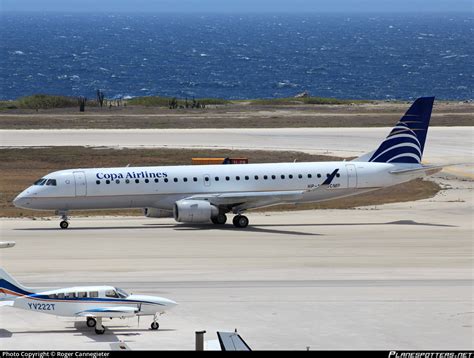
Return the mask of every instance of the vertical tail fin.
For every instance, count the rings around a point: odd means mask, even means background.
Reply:
[[[3,293],[8,296],[19,296],[28,295],[33,293],[35,291],[22,285],[6,272],[4,269],[0,268],[0,293]]]
[[[416,100],[395,126],[386,138],[374,152],[356,159],[356,161],[363,161],[389,163],[421,163],[421,160],[423,152],[430,120],[434,99],[434,97],[421,97]]]

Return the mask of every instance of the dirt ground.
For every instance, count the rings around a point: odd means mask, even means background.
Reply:
[[[246,102],[239,102],[223,105],[211,105],[203,109],[171,109],[160,107],[129,106],[107,108],[89,107],[82,113],[76,108],[66,108],[36,111],[23,109],[3,110],[0,114],[0,129],[23,129],[108,128],[122,129],[131,128],[267,128],[316,127],[365,127],[392,126],[405,112],[412,102],[390,102],[376,101],[370,103],[335,105],[308,105],[304,104],[286,105],[257,105]],[[474,122],[474,103],[466,101],[462,102],[436,101],[433,109],[431,126],[472,126]]]
[[[51,216],[51,212],[32,211],[16,208],[11,204],[14,197],[40,177],[50,172],[67,168],[92,167],[102,167],[125,166],[129,164],[138,166],[155,165],[182,165],[191,164],[191,157],[245,157],[249,159],[249,163],[308,161],[319,161],[340,160],[344,158],[312,155],[299,152],[243,151],[217,150],[151,149],[121,149],[74,147],[56,147],[54,148],[13,148],[0,150],[0,170],[2,174],[0,178],[0,217],[38,217]],[[272,210],[353,208],[358,206],[373,205],[380,205],[386,203],[410,201],[433,197],[441,188],[438,184],[428,181],[417,180],[405,184],[362,195],[320,203],[272,207]],[[141,210],[112,210],[100,211],[100,215],[141,215]],[[74,216],[85,216],[98,213],[97,212],[72,212]]]

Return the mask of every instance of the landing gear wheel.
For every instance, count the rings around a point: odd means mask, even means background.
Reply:
[[[63,229],[67,229],[69,225],[70,224],[66,221],[64,220],[60,222],[60,228]]]
[[[219,214],[218,216],[211,218],[211,220],[214,224],[221,225],[225,224],[227,220],[227,216],[224,214]]]
[[[104,334],[105,330],[105,328],[99,329],[96,328],[95,331],[96,334],[100,335]]]
[[[233,219],[233,223],[235,227],[240,228],[244,228],[248,226],[249,222],[248,218],[246,216],[240,215],[236,215]]]
[[[95,327],[97,322],[96,321],[94,318],[87,318],[87,322],[86,323],[88,327]]]
[[[158,330],[159,328],[159,323],[157,322],[152,322],[151,325],[151,329],[154,330]]]

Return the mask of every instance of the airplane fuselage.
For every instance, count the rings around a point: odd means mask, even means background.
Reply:
[[[51,173],[43,178],[47,181],[41,185],[33,185],[22,192],[14,201],[15,206],[37,210],[53,210],[60,211],[123,208],[144,208],[149,207],[172,211],[174,203],[179,200],[196,195],[209,195],[215,193],[279,192],[300,190],[305,192],[296,200],[291,198],[288,202],[315,202],[357,194],[393,185],[424,176],[419,174],[391,175],[390,170],[415,167],[419,165],[363,162],[335,162],[276,163],[268,164],[222,165],[148,167],[97,168],[64,170]],[[338,172],[326,190],[316,190],[336,168]],[[270,205],[288,201],[284,199],[273,202],[269,201]],[[49,179],[54,180],[54,185],[47,185]]]

